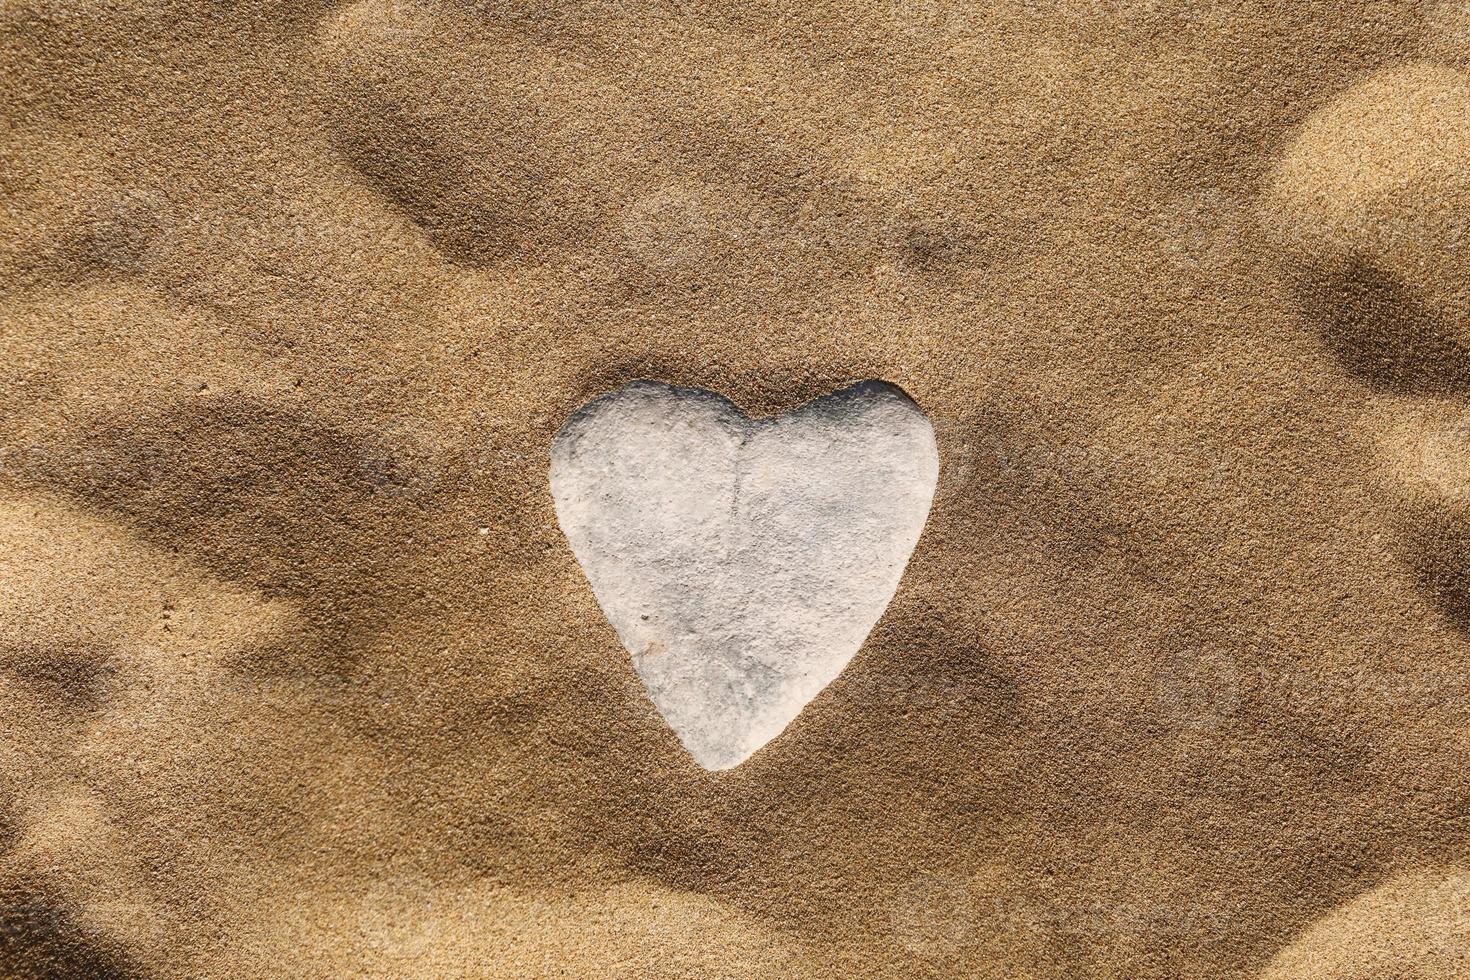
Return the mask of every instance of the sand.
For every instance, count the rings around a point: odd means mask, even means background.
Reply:
[[[4,0],[0,13],[0,961],[13,977],[1453,977],[1464,967],[1470,508],[1470,351],[1464,219],[1470,212],[1470,8],[1462,2],[1071,0],[894,3],[385,0],[339,3]],[[941,470],[931,513],[893,600],[857,655],[776,739],[724,773],[695,765],[648,698],[558,524],[547,479],[553,436],[580,405],[638,378],[718,392],[755,417],[778,414],[864,379],[899,385],[934,424]]]

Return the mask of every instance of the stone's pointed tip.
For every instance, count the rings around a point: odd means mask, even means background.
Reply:
[[[743,749],[737,750],[729,744],[702,746],[698,748],[691,746],[680,736],[681,744],[690,757],[704,770],[712,772],[723,772],[735,769],[759,752],[769,741]]]

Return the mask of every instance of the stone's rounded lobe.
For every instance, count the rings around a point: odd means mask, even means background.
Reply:
[[[890,602],[926,521],[939,473],[934,430],[923,413],[896,385],[865,381],[778,417],[754,420],[716,394],[641,380],[598,398],[571,416],[552,444],[550,480],[559,523],[653,702],[697,762],[711,770],[732,769],[777,735],[848,663]]]

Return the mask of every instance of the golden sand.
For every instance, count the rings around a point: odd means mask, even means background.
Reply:
[[[1470,638],[1470,5],[1409,0],[1056,0],[804,2],[0,0],[0,966],[16,977],[1377,978],[1463,976],[1470,924],[1465,874]],[[857,656],[780,737],[729,773],[696,767],[648,700],[557,524],[547,481],[551,439],[572,410],[637,377],[717,391],[753,414],[778,413],[864,378],[899,384],[934,423],[942,468],[930,519],[892,604]]]

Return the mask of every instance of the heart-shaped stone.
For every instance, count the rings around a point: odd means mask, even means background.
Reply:
[[[917,405],[894,385],[868,381],[818,399],[785,416],[752,420],[720,395],[641,380],[594,400],[567,420],[552,446],[550,480],[559,523],[654,704],[698,763],[714,771],[735,767],[778,734],[848,663],[890,602],[927,518],[939,471],[933,428]]]

